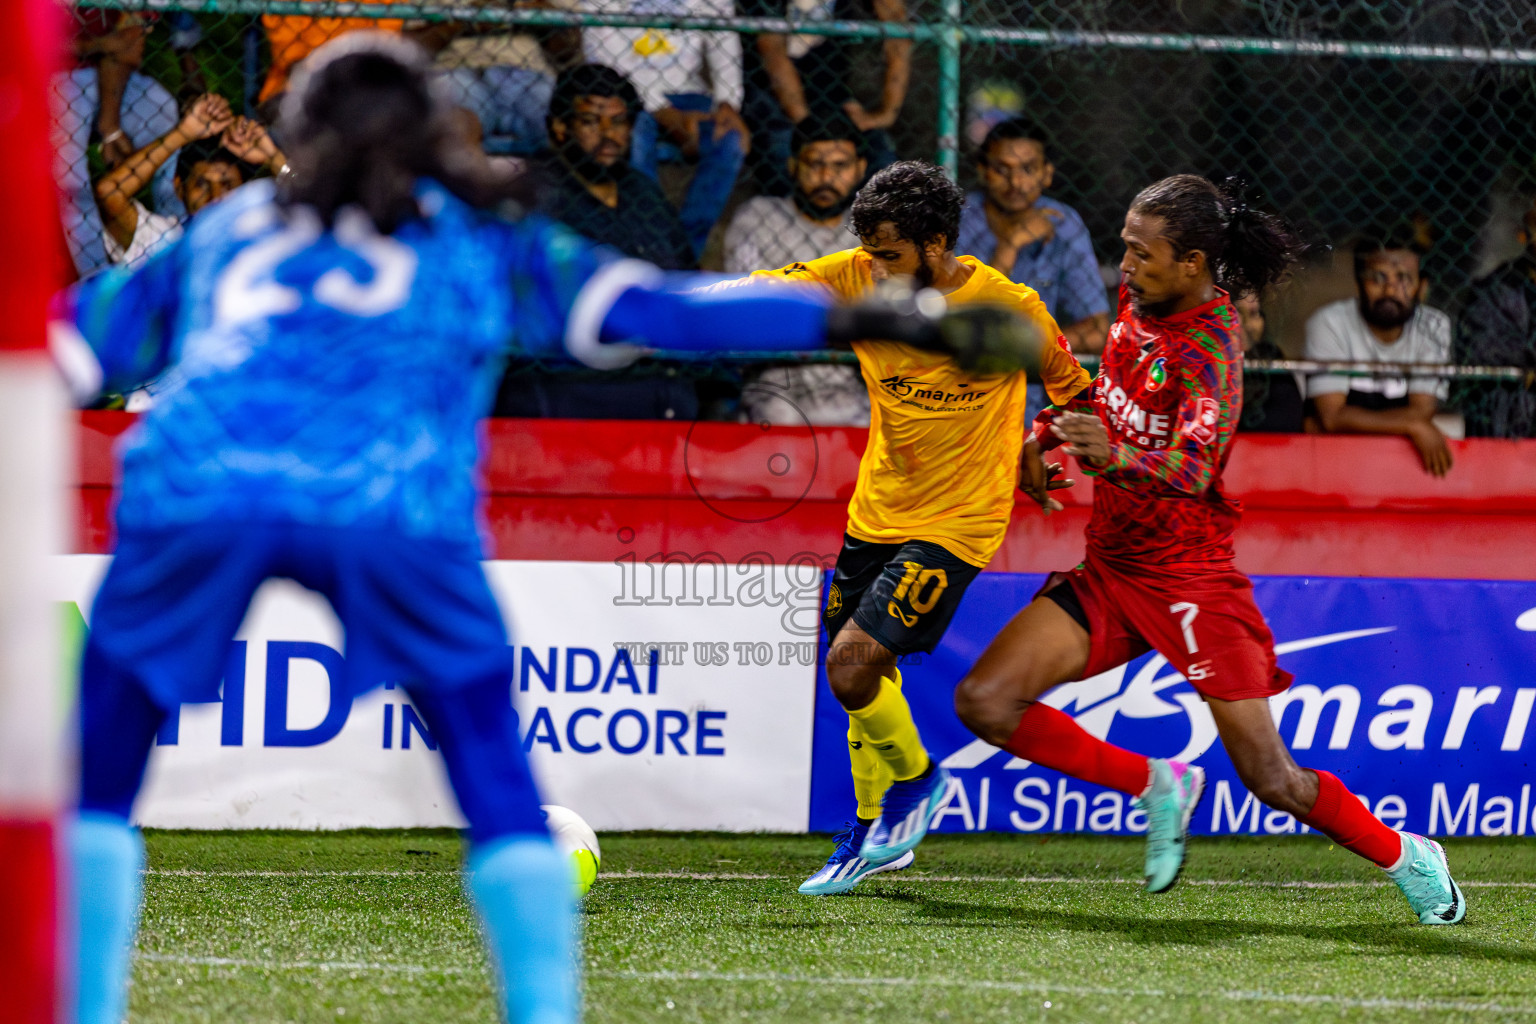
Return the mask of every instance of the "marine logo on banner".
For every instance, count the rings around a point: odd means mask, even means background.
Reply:
[[[1098,739],[1107,739],[1119,719],[1144,720],[1183,714],[1187,717],[1187,740],[1177,752],[1154,751],[1159,756],[1190,763],[1205,754],[1217,739],[1216,725],[1207,705],[1192,688],[1165,697],[1163,692],[1185,681],[1185,676],[1177,671],[1163,672],[1170,667],[1165,657],[1155,654],[1126,681],[1128,666],[1121,666],[1081,682],[1062,686],[1042,701],[1061,710],[1076,709],[1074,717],[1078,724]],[[1329,634],[1276,644],[1276,656],[1395,631],[1390,626]],[[1003,751],[978,738],[941,760],[942,767],[952,769],[973,769]],[[1031,762],[1013,757],[1007,768],[1027,768]],[[1307,692],[1298,686],[1287,692],[1300,697]]]
[[[1433,836],[1536,835],[1536,781],[1527,770],[1536,735],[1536,683],[1527,672],[1536,643],[1536,583],[1389,579],[1261,578],[1254,580],[1256,600],[1280,641],[1274,651],[1298,682],[1268,701],[1275,727],[1301,764],[1338,775],[1373,815],[1390,827]],[[1072,832],[1130,835],[1146,832],[1146,816],[1122,793],[1062,774],[981,741],[952,718],[954,683],[1043,581],[1039,576],[986,573],[973,582],[966,605],[934,651],[908,671],[905,692],[936,760],[951,772],[951,784],[929,826],[934,831]],[[1301,834],[1312,830],[1288,813],[1265,806],[1243,783],[1221,743],[1210,710],[1182,673],[1155,651],[1128,664],[1052,691],[1043,699],[1097,738],[1143,755],[1197,763],[1207,771],[1207,797],[1190,825],[1195,834]],[[846,715],[829,694],[817,704],[817,740],[810,815],[812,829],[835,829],[854,797],[845,750]]]

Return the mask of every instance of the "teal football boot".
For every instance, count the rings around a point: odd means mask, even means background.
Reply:
[[[860,851],[862,858],[878,865],[896,860],[916,847],[926,835],[932,817],[946,796],[950,777],[948,771],[930,762],[928,770],[916,778],[891,783],[882,799],[881,815],[870,828]]]
[[[1135,802],[1149,818],[1145,859],[1146,890],[1151,893],[1164,892],[1177,881],[1185,861],[1189,823],[1205,789],[1205,772],[1199,767],[1165,759],[1153,758],[1150,762],[1152,776],[1148,788]]]
[[[1388,875],[1402,891],[1422,925],[1445,925],[1458,923],[1465,918],[1466,903],[1462,892],[1451,876],[1443,848],[1436,842],[1416,834],[1403,832],[1404,855],[1394,868],[1386,869]]]
[[[873,874],[904,869],[914,862],[915,854],[911,851],[885,864],[873,864],[858,854],[870,826],[855,822],[848,824],[836,838],[836,848],[826,864],[797,888],[799,893],[809,895],[827,895],[845,892],[855,887],[859,882]]]

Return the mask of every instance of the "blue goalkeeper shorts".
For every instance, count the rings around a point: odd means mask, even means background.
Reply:
[[[128,817],[158,726],[179,704],[216,700],[230,643],[258,586],[269,577],[289,578],[329,598],[346,632],[347,687],[353,698],[388,680],[404,686],[438,743],[474,842],[519,832],[546,833],[537,795],[520,743],[510,697],[513,660],[503,622],[473,547],[379,531],[291,524],[207,524],[171,530],[125,533],[96,597],[81,673],[81,807]]]

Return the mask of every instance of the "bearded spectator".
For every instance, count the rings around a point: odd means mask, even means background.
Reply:
[[[791,197],[757,196],[739,207],[725,234],[725,270],[736,275],[811,260],[851,247],[852,239],[848,211],[857,190],[866,177],[867,165],[863,134],[843,111],[827,110],[802,120],[794,129],[794,145],[788,168],[795,185]]]
[[[634,119],[630,162],[637,171],[657,181],[660,163],[692,164],[691,179],[678,213],[697,259],[725,208],[750,146],[750,134],[741,116],[743,93],[741,38],[736,32],[660,27],[589,26],[582,30],[582,48],[589,63],[611,66],[633,83],[643,108]],[[575,9],[602,14],[660,14],[706,18],[728,18],[735,14],[732,0],[670,0],[659,8],[650,0],[577,0]]]
[[[605,65],[583,64],[562,73],[556,82],[547,119],[549,152],[535,163],[543,184],[541,210],[583,235],[623,253],[669,269],[691,269],[696,266],[693,248],[680,220],[657,184],[630,164],[633,127],[643,108],[636,90],[625,76]],[[524,360],[512,360],[498,392],[493,415],[524,418],[697,419],[700,400],[693,381],[671,365],[632,368],[623,375],[569,366],[554,369]]]
[[[547,185],[542,210],[586,236],[665,269],[691,269],[697,265],[693,248],[677,214],[655,182],[635,169],[630,161],[634,125],[642,110],[637,91],[624,75],[604,65],[584,64],[563,73],[557,81],[548,116],[549,153],[541,162]]]
[[[1422,273],[1420,253],[1408,234],[1395,234],[1365,238],[1353,249],[1357,296],[1321,307],[1307,322],[1306,354],[1309,359],[1384,364],[1446,364],[1451,355],[1451,321],[1448,315],[1423,303],[1429,283]],[[1447,380],[1438,377],[1356,376],[1323,373],[1308,378],[1308,393],[1325,433],[1395,434],[1407,437],[1417,448],[1427,472],[1444,477],[1453,461],[1444,435],[1432,420],[1448,390]]]
[[[796,186],[792,197],[758,196],[740,206],[725,235],[725,270],[738,275],[812,260],[849,248],[857,241],[851,231],[849,208],[867,173],[865,134],[843,110],[825,107],[795,124],[793,154],[787,167]],[[829,364],[777,364],[749,373],[741,394],[741,413],[748,422],[788,425],[868,425],[870,412],[868,393],[857,366]]]

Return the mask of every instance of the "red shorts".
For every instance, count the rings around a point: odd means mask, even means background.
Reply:
[[[1255,602],[1250,579],[1236,571],[1215,572],[1186,579],[1155,582],[1118,573],[1092,560],[1070,572],[1052,574],[1040,594],[1068,582],[1087,619],[1091,650],[1083,678],[1093,677],[1155,649],[1180,671],[1202,696],[1229,701],[1268,697],[1288,689],[1294,677],[1277,666],[1273,637]]]

